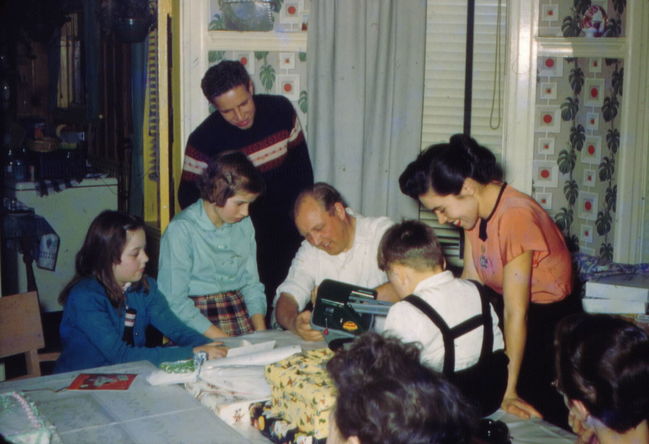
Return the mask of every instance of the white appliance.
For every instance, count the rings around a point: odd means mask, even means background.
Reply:
[[[58,253],[55,270],[51,271],[38,268],[35,261],[33,267],[41,305],[44,312],[62,310],[57,300],[60,292],[75,274],[75,257],[82,244],[91,221],[102,211],[108,209],[117,210],[117,179],[108,177],[104,178],[83,179],[81,183],[57,192],[50,190],[47,195],[41,196],[34,182],[20,182],[13,185],[5,186],[4,195],[14,197],[25,205],[34,209],[35,214],[44,217],[60,238]],[[12,280],[10,287],[17,292],[27,292],[27,277],[21,254],[13,253],[17,257],[6,257],[2,260],[14,263],[13,275],[3,276],[4,281]]]

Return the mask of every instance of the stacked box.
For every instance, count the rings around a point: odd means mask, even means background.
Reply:
[[[326,437],[328,432],[328,417],[331,408],[334,404],[336,395],[335,388],[326,370],[326,364],[333,355],[332,351],[326,348],[301,352],[274,364],[267,365],[265,369],[266,378],[272,389],[272,415],[285,419],[291,427],[299,428],[303,432],[314,435],[318,439]]]

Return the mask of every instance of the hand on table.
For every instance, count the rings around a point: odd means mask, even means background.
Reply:
[[[537,417],[542,419],[542,415],[531,405],[516,395],[514,396],[507,396],[502,400],[501,408],[508,413],[509,413],[524,419],[529,419],[532,417]]]
[[[207,359],[213,359],[222,358],[226,356],[228,351],[227,347],[223,346],[221,342],[212,342],[200,346],[194,347],[193,350],[194,353],[203,351],[207,353],[208,357]]]
[[[305,310],[297,315],[295,319],[295,333],[299,335],[303,339],[309,341],[323,341],[324,337],[320,331],[311,328],[311,311]]]

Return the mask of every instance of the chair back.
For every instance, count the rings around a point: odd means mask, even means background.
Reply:
[[[40,376],[38,349],[45,347],[44,341],[40,310],[37,292],[30,292],[0,297],[0,358],[6,357],[23,353],[26,355],[27,376]]]

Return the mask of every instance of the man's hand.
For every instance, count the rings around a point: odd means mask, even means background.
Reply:
[[[535,417],[542,418],[542,416],[535,408],[525,401],[517,396],[505,396],[502,402],[501,407],[506,412],[514,415],[524,419],[530,419],[531,417]]]
[[[299,313],[295,319],[295,326],[293,331],[297,334],[303,339],[309,341],[323,341],[324,337],[320,331],[311,328],[311,311],[306,311]]]

